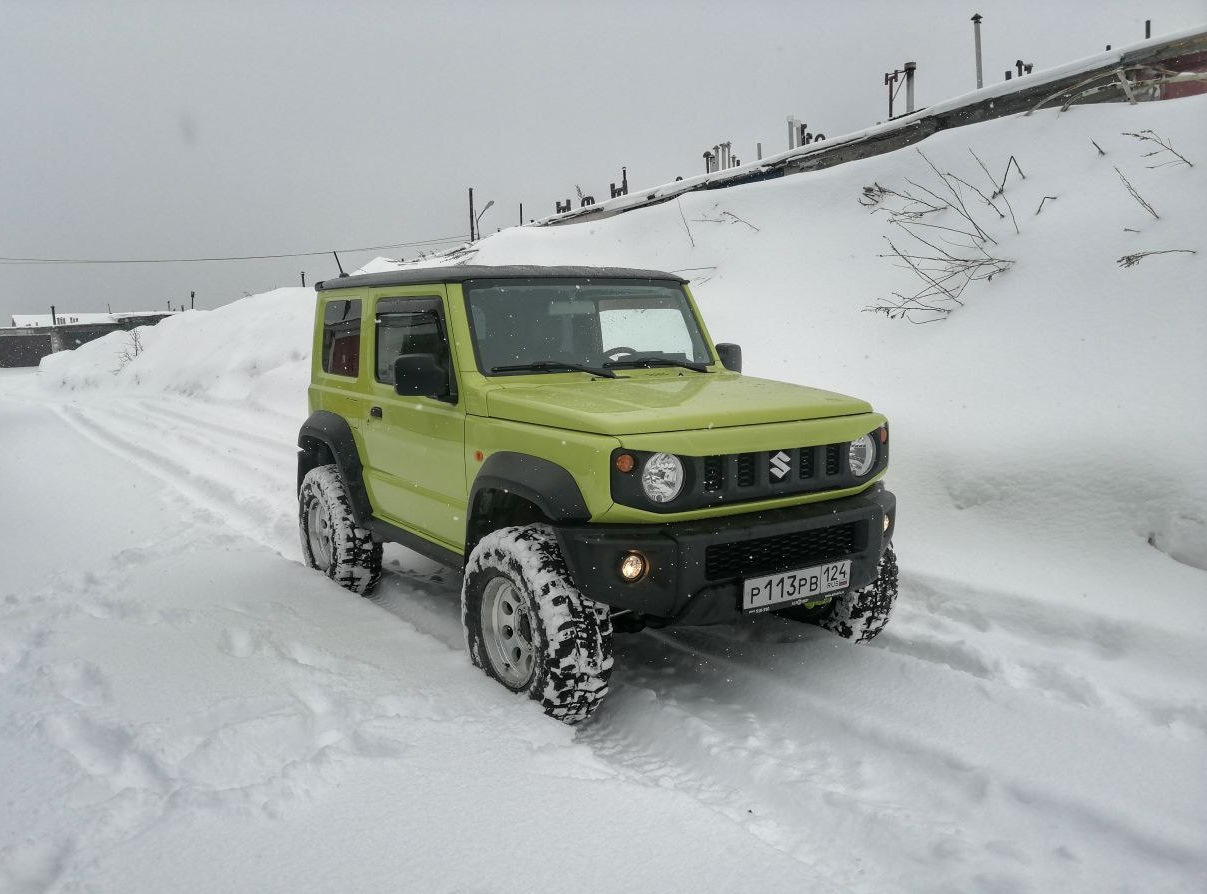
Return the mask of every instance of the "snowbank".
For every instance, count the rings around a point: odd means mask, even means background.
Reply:
[[[237,301],[214,310],[192,310],[168,318],[154,326],[139,327],[134,333],[114,332],[72,351],[44,357],[40,367],[42,386],[53,390],[124,389],[133,388],[220,400],[251,400],[259,405],[277,408],[295,415],[304,413],[315,297],[312,289],[287,287]]]

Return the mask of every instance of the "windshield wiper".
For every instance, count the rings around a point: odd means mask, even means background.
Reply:
[[[516,371],[542,371],[563,370],[584,372],[596,376],[610,378],[617,378],[617,374],[609,369],[605,368],[596,368],[580,364],[569,362],[547,360],[523,364],[495,366],[490,369],[492,373]]]
[[[605,362],[604,366],[608,368],[651,368],[657,366],[670,366],[679,367],[705,373],[710,372],[705,364],[663,356],[625,359]]]

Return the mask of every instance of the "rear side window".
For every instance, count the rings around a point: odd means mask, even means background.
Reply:
[[[324,311],[322,353],[322,370],[327,373],[355,378],[359,375],[361,317],[361,299],[347,300],[334,300],[327,303]]]

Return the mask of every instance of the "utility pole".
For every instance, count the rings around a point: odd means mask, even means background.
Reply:
[[[980,27],[983,18],[979,13],[974,15],[970,18],[974,25],[975,60],[976,72],[976,85],[979,90],[983,85],[982,68],[982,58],[981,35]]]
[[[305,287],[305,271],[301,271],[300,273],[301,277],[301,283],[302,287]]]
[[[470,228],[469,239],[471,242],[475,241],[475,233],[476,221],[474,207],[473,188],[469,188],[469,212]]]
[[[195,309],[195,291],[190,291],[190,310]]]

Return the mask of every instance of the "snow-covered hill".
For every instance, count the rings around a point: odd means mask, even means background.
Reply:
[[[596,721],[571,732],[472,672],[461,653],[455,576],[396,548],[380,595],[360,601],[297,566],[292,441],[304,412],[313,292],[287,288],[143,329],[137,358],[121,333],[45,360],[39,373],[0,376],[0,422],[9,461],[1,472],[0,727],[0,890],[323,889],[456,890],[551,889],[1034,890],[1202,890],[1207,868],[1207,468],[1200,445],[1207,437],[1206,181],[1207,97],[1132,106],[1077,107],[948,131],[895,154],[741,188],[687,194],[675,202],[582,225],[504,230],[456,261],[615,264],[676,270],[690,277],[714,338],[742,343],[748,372],[858,394],[890,416],[896,442],[889,484],[898,496],[902,596],[892,625],[871,647],[860,649],[771,617],[731,627],[639,635],[620,641],[614,689]],[[952,229],[977,227],[1005,271],[968,285],[948,318],[920,325],[866,310],[924,287],[916,273],[887,258],[888,238],[907,256],[968,256]],[[890,221],[904,195],[963,208]],[[1189,166],[1144,136],[1167,140]]]

